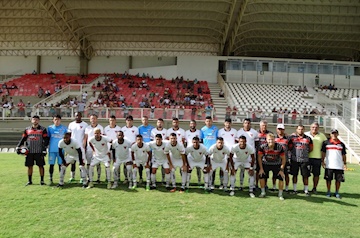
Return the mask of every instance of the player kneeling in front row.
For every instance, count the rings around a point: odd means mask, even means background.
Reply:
[[[220,168],[223,173],[223,181],[222,179],[223,184],[222,184],[224,191],[227,191],[228,177],[229,177],[228,158],[230,154],[230,152],[229,148],[224,145],[224,140],[222,137],[218,137],[215,144],[210,147],[209,151],[211,162],[210,174],[211,174],[209,182],[209,186],[212,190],[214,187],[214,185],[212,185],[212,180],[213,182],[212,176],[215,176],[214,170],[215,172],[217,168]]]
[[[230,196],[234,195],[235,188],[236,174],[238,168],[246,170],[248,170],[249,180],[249,196],[252,198],[256,197],[255,196],[253,192],[254,184],[255,180],[254,171],[255,158],[254,153],[254,148],[253,148],[249,145],[247,145],[247,141],[245,136],[240,136],[239,139],[239,144],[236,144],[232,147],[229,159],[229,162],[231,166],[230,185]]]
[[[93,137],[89,139],[89,144],[91,148],[93,151],[93,157],[91,161],[89,175],[89,183],[88,188],[92,188],[94,187],[93,183],[94,167],[101,163],[103,163],[105,167],[106,173],[106,178],[108,182],[107,188],[109,189],[111,188],[110,175],[110,159],[109,154],[108,143],[112,142],[112,140],[106,137],[101,135],[101,131],[98,127],[94,131],[94,137]]]
[[[165,177],[166,187],[169,191],[170,189],[170,172],[169,165],[167,157],[164,152],[167,144],[166,143],[162,141],[162,135],[158,133],[155,137],[155,141],[149,142],[149,146],[153,153],[152,165],[151,182],[151,189],[155,189],[156,187],[156,174],[157,170],[161,165],[163,169],[164,167],[165,173]]]
[[[187,176],[186,190],[187,188],[188,190],[190,182],[192,170],[197,167],[203,170],[204,176],[204,185],[205,191],[206,193],[209,189],[210,171],[210,161],[206,147],[202,144],[201,145],[198,137],[194,137],[192,140],[192,145],[188,146],[185,151],[186,151],[187,158],[189,169]]]
[[[58,149],[59,155],[62,160],[62,163],[60,173],[60,179],[59,183],[56,187],[63,187],[64,183],[64,178],[66,171],[66,169],[69,164],[73,164],[77,162],[79,162],[79,167],[81,174],[81,178],[83,182],[83,188],[87,188],[87,184],[86,180],[87,174],[86,170],[84,166],[84,161],[83,161],[81,148],[80,146],[75,140],[71,139],[71,134],[72,133],[68,132],[64,134],[63,139],[59,141],[58,145]],[[65,152],[65,156],[63,152],[63,150]]]
[[[167,144],[164,151],[167,157],[170,169],[170,175],[172,182],[172,184],[173,188],[169,191],[171,192],[175,192],[176,190],[176,178],[175,174],[176,168],[180,168],[181,170],[182,181],[181,186],[180,193],[184,192],[185,190],[186,181],[187,177],[187,166],[185,154],[185,149],[183,145],[181,143],[177,142],[177,136],[175,133],[171,133],[170,136],[170,143]]]
[[[113,169],[114,182],[112,187],[110,188],[114,189],[118,187],[118,183],[120,175],[120,168],[121,164],[125,164],[123,165],[126,166],[127,176],[129,179],[129,189],[132,188],[131,178],[132,170],[132,162],[130,157],[129,159],[129,150],[131,147],[131,142],[125,139],[124,140],[124,135],[123,131],[118,131],[117,134],[117,139],[112,142],[111,147],[112,152],[114,160]]]
[[[280,200],[284,200],[283,195],[283,181],[285,177],[284,174],[284,170],[286,162],[284,149],[281,144],[275,142],[275,136],[270,133],[266,135],[266,143],[260,146],[258,153],[259,174],[261,189],[261,193],[259,197],[262,198],[266,196],[265,187],[265,179],[269,178],[269,172],[271,171],[276,177],[279,181],[279,191],[278,195]]]
[[[134,190],[137,186],[137,175],[138,169],[141,164],[144,168],[145,166],[146,176],[146,191],[150,191],[150,168],[151,150],[148,144],[144,143],[142,135],[137,135],[136,137],[136,141],[131,147],[131,155],[133,167],[132,173],[133,171],[133,188]]]

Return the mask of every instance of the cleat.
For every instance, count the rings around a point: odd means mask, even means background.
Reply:
[[[210,190],[212,190],[212,191],[216,188],[213,186],[214,185],[210,186]]]
[[[83,189],[86,189],[87,187],[86,183],[85,185],[84,183],[82,186]]]
[[[326,196],[329,197],[331,197],[331,193],[329,192],[327,192]]]
[[[255,198],[255,194],[253,192],[249,192],[250,199],[251,198]]]
[[[219,186],[219,190],[223,190],[224,187],[221,185]]]
[[[111,188],[111,189],[115,189],[119,186],[115,183],[114,183]]]
[[[235,192],[232,190],[229,194],[230,196],[234,196]]]
[[[315,188],[313,188],[311,192],[311,193],[316,194],[317,194],[317,189]]]
[[[306,197],[310,197],[311,196],[309,192],[308,191],[304,192],[304,193]]]
[[[150,191],[150,186],[147,185],[146,187],[146,191]]]
[[[89,185],[88,183],[87,189],[90,189],[94,187],[94,186],[93,182],[89,182]]]
[[[156,188],[156,186],[152,185],[154,186],[150,186],[150,190],[155,190]]]
[[[279,196],[279,200],[284,201],[284,197],[283,196]]]
[[[100,184],[101,182],[99,179],[95,181],[97,184]]]
[[[128,183],[128,179],[125,179],[123,182],[123,184],[127,184]]]
[[[259,196],[259,198],[265,198],[266,194],[265,193],[261,193]]]
[[[28,182],[24,185],[27,186],[32,185],[32,182]]]
[[[268,190],[273,193],[276,192],[276,189],[274,188]]]
[[[243,187],[239,187],[239,191],[243,191]]]
[[[180,188],[179,194],[180,193],[184,193],[185,191],[185,189],[184,188]]]
[[[130,188],[133,190],[135,190],[137,187],[137,185],[134,185]]]
[[[43,186],[47,184],[43,181],[41,181],[40,184],[40,186]]]
[[[296,195],[299,193],[296,191],[292,191],[291,194]]]
[[[107,185],[107,189],[111,189],[112,187],[112,186],[111,182],[108,182]]]
[[[76,180],[74,178],[70,178],[68,181],[68,183],[71,183]]]
[[[175,187],[169,191],[173,193],[174,192],[176,192],[176,187]]]
[[[56,187],[60,189],[62,189],[64,185],[60,184],[59,183]]]
[[[226,187],[223,188],[224,192],[228,192],[228,188]]]
[[[335,197],[338,199],[341,199],[341,197],[339,193],[335,193]]]

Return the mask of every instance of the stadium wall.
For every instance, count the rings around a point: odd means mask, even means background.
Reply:
[[[112,73],[116,72],[118,73],[122,73],[129,70],[129,65],[130,67],[129,61],[129,57],[127,56],[108,56],[110,57],[104,56],[97,56],[92,58],[89,62],[88,66],[89,70],[89,73]]]
[[[168,79],[175,78],[177,75],[177,66],[162,66],[160,67],[139,68],[131,69],[129,71],[130,74],[135,75],[139,73],[141,76],[143,73],[148,74],[153,76],[156,78],[160,77],[161,76],[164,78]]]
[[[35,56],[26,56],[28,57],[22,56],[0,56],[0,75],[21,75],[34,72],[32,70],[36,70],[37,62],[37,57]]]

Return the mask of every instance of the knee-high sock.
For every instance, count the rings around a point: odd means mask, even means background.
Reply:
[[[191,178],[191,172],[193,171],[189,171],[187,174],[187,176],[186,187],[189,188],[189,186]]]
[[[150,176],[151,178],[150,173],[150,168],[145,168],[146,174],[146,182],[148,187],[150,184]]]
[[[244,183],[244,178],[245,170],[246,169],[242,168],[240,170],[240,187],[242,187]]]
[[[171,179],[170,173],[169,173],[165,174],[166,187],[167,186],[169,186],[170,182],[170,177]]]
[[[97,167],[97,173],[98,177],[97,177],[99,181],[101,177],[101,164],[98,164]],[[107,177],[107,178],[111,178],[109,177],[111,176]]]
[[[105,167],[106,174],[106,178],[108,182],[112,181],[110,179],[110,167]]]
[[[134,167],[136,168],[133,168],[132,173],[132,179],[135,184],[137,180],[137,175],[138,167]]]
[[[233,189],[235,188],[236,176],[234,175],[230,175],[230,188]]]
[[[165,171],[163,167],[161,168],[162,178],[162,182],[166,181],[165,180]]]
[[[205,182],[205,176],[207,175],[209,176],[208,185],[210,188],[213,184],[213,179],[212,181],[213,177],[215,177],[216,170],[211,170],[210,172],[206,174],[204,172],[204,184]]]
[[[171,180],[172,182],[172,186],[175,187],[176,187],[176,175],[175,171],[176,173],[175,169],[172,169],[170,173]]]
[[[138,170],[139,172],[139,179],[143,179],[143,166],[141,163]]]
[[[61,168],[60,175],[59,184],[63,185],[64,183],[64,178],[66,170],[66,166],[62,166]]]
[[[119,166],[114,166],[113,168],[113,172],[114,184],[117,184],[118,183],[119,175],[120,177],[119,173],[119,169],[118,171]]]
[[[89,173],[89,181],[92,182],[93,182],[94,168],[94,166],[90,166]]]
[[[86,166],[86,170],[87,176],[89,179],[90,181],[90,166],[88,163]]]
[[[80,171],[80,175],[83,181],[83,185],[86,185],[87,181],[87,174],[86,170],[84,166],[80,165],[79,167]]]
[[[75,179],[73,178],[75,178],[76,164],[77,163],[73,163],[72,165],[71,163],[71,170],[70,174],[71,178]]]
[[[201,183],[201,172],[202,174],[201,168],[197,167],[196,167],[198,182],[199,183]]]
[[[128,175],[126,165],[123,166],[124,169],[123,174],[124,172],[125,180],[126,180],[130,179],[126,176]]]
[[[132,172],[132,165],[126,165],[127,171],[127,173],[128,181],[132,182],[131,178]]]
[[[229,175],[227,171],[224,171],[223,178],[223,185],[225,188],[229,185],[228,184]]]
[[[249,191],[252,192],[254,187],[255,179],[255,175],[253,176],[249,176]]]
[[[156,186],[156,174],[151,173],[151,182],[152,186]]]
[[[54,169],[54,165],[50,165],[49,170],[50,180],[52,180],[53,176]]]
[[[209,186],[209,178],[210,180],[209,176],[210,178],[209,173],[204,173],[204,186],[206,190]]]
[[[182,179],[182,186],[180,187],[184,188],[185,188],[185,187],[187,180],[187,172],[185,172],[183,171],[181,175]]]

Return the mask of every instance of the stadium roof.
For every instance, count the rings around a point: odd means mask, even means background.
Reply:
[[[0,55],[77,55],[89,58],[98,55],[150,55],[165,56],[188,55],[218,55],[272,57],[326,59],[360,61],[360,0],[123,0],[7,0],[0,2]]]

